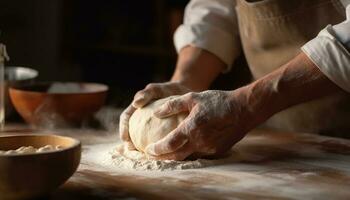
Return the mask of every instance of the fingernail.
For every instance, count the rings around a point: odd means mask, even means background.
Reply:
[[[135,145],[134,147],[133,143],[129,142],[127,142],[127,145],[126,143],[128,150],[136,150]]]
[[[146,104],[148,103],[148,96],[145,95],[147,94],[142,94],[133,101],[132,106],[136,108],[141,108]]]
[[[133,107],[138,108],[137,103],[136,105],[135,101],[133,101],[132,104]]]
[[[136,108],[140,108],[141,106],[140,105],[141,103],[140,102],[144,99],[140,98],[138,99],[137,99],[132,102],[132,106]]]

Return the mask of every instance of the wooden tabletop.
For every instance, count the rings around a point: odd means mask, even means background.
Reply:
[[[97,144],[105,144],[118,143],[116,133],[111,134],[100,131],[81,130],[61,133],[60,134],[69,135],[80,138],[83,143],[83,155],[80,167],[71,179],[51,196],[50,199],[112,199],[213,199],[217,200],[224,199],[342,199],[350,199],[350,140],[345,140],[308,134],[277,132],[266,130],[254,130],[245,138],[233,148],[231,159],[224,158],[220,164],[197,169],[169,171],[152,171],[128,170],[116,168],[112,170],[101,165],[90,161],[86,152],[93,151],[93,146]]]

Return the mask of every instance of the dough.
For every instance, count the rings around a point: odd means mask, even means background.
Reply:
[[[164,137],[177,127],[179,124],[181,122],[187,117],[188,113],[180,113],[180,114],[161,119],[158,118],[153,115],[154,111],[167,101],[176,97],[177,96],[172,96],[167,98],[161,99],[147,105],[141,109],[137,109],[131,117],[129,121],[129,131],[130,137],[136,149],[142,152],[145,152],[145,148],[150,144],[158,141]]]
[[[0,155],[10,155],[25,154],[40,153],[44,152],[57,151],[62,149],[63,148],[59,145],[55,146],[50,145],[46,145],[46,146],[38,148],[38,149],[31,146],[23,146],[15,150],[11,150],[5,151],[0,150]]]

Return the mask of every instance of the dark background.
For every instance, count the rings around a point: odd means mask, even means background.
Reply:
[[[189,0],[111,0],[97,1],[75,0],[13,0],[7,1],[1,0],[0,5],[0,29],[2,33],[0,41],[6,44],[11,60],[7,66],[24,66],[33,68],[38,70],[40,74],[38,79],[44,81],[74,81],[97,82],[108,84],[110,88],[108,103],[119,107],[128,105],[136,91],[142,89],[147,83],[165,81],[169,79],[175,66],[176,60],[176,54],[172,39],[174,31],[182,22],[184,8]],[[230,74],[222,75],[212,88],[229,89],[242,85],[242,80],[249,73],[246,68],[236,67]],[[245,65],[244,58],[238,61],[239,65]]]

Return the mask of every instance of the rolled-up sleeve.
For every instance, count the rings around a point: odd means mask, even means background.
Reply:
[[[329,25],[319,33],[317,37],[305,44],[302,48],[302,50],[322,72],[332,81],[340,87],[350,93],[350,52],[349,54],[350,46],[350,5],[347,8],[347,13],[348,19],[340,24],[333,26]]]
[[[237,20],[235,10],[235,0],[192,0],[187,6],[185,12],[184,22],[176,31],[174,35],[174,41],[176,49],[178,52],[186,46],[190,45],[204,49],[212,53],[222,60],[227,66],[226,71],[229,70],[236,57],[239,55],[240,51],[239,32],[238,34]]]

